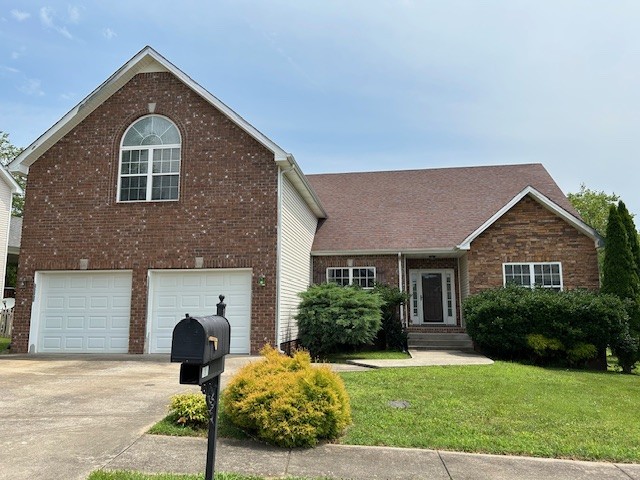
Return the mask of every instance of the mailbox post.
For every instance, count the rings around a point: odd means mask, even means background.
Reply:
[[[201,317],[190,317],[188,313],[174,328],[172,337],[171,362],[181,362],[180,375],[179,379],[181,384],[189,384],[200,385],[202,391],[205,395],[210,418],[208,428],[208,441],[205,480],[213,480],[215,464],[215,455],[217,431],[217,420],[220,386],[220,376],[224,370],[224,360],[230,349],[230,325],[225,316],[226,305],[224,301],[224,296],[220,295],[216,315]]]

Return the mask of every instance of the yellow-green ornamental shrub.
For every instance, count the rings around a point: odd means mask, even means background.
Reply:
[[[316,445],[320,439],[335,439],[351,422],[349,398],[341,378],[326,366],[312,366],[309,354],[304,351],[297,351],[292,358],[279,353],[271,347],[267,346],[262,351],[263,359],[247,365],[238,372],[223,392],[223,407],[232,422],[249,433],[269,443],[284,447],[307,447]]]
[[[182,425],[198,428],[202,428],[207,427],[209,419],[209,415],[204,395],[197,393],[176,394],[171,398],[169,406],[169,415],[173,418],[175,423]]]

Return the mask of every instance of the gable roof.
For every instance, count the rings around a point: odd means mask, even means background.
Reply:
[[[9,169],[27,174],[29,168],[45,152],[137,74],[157,72],[170,72],[181,81],[226,116],[257,141],[274,154],[274,159],[279,166],[287,170],[287,175],[314,213],[319,217],[325,217],[326,213],[317,196],[308,183],[291,154],[286,152],[221,101],[197,83],[186,74],[149,46],[146,46],[91,93],[75,106],[56,123],[30,145],[9,164]]]
[[[550,211],[564,219],[597,242],[599,238],[596,232],[583,222],[564,194],[541,164],[513,165],[336,174],[307,175],[309,181],[322,200],[329,215],[319,228],[313,246],[313,253],[317,255],[336,253],[448,253],[468,249],[472,241],[525,196],[529,195]]]

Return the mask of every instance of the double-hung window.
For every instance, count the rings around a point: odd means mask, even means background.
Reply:
[[[123,137],[120,153],[118,196],[118,201],[122,202],[178,200],[181,151],[181,141],[180,134],[175,124],[163,116],[155,115],[148,115],[138,120],[129,127]]]
[[[335,283],[342,286],[351,285],[358,285],[361,287],[366,289],[373,288],[376,280],[376,271],[375,267],[331,267],[327,269],[327,281]]]
[[[563,287],[561,262],[543,262],[541,263],[507,263],[503,264],[503,273],[504,285],[513,284],[531,288],[538,287],[548,288],[560,291]]]

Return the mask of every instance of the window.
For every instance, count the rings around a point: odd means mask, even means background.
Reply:
[[[156,115],[149,115],[138,120],[128,128],[123,137],[120,155],[118,198],[120,202],[178,200],[178,194],[181,148],[181,141],[180,134],[176,126],[171,121],[164,117]]]
[[[327,281],[336,283],[341,286],[352,285],[358,285],[361,287],[366,289],[373,288],[376,280],[376,271],[375,267],[346,267],[344,268],[327,268]]]
[[[561,263],[557,262],[549,262],[547,263],[513,263],[503,264],[504,281],[504,285],[514,284],[531,288],[536,287],[550,288],[559,291],[563,289]]]

